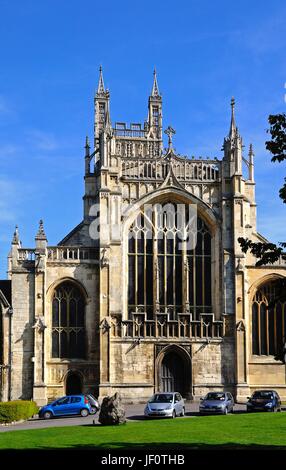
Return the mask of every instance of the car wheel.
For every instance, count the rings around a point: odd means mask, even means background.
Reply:
[[[87,417],[89,413],[87,409],[83,409],[80,411],[80,415],[83,417]]]
[[[47,411],[43,414],[43,418],[46,419],[51,419],[53,415],[52,414],[51,412]]]
[[[228,414],[228,409],[229,408],[225,407],[223,414],[226,415]]]
[[[185,415],[185,408],[183,407],[182,409],[181,416],[184,417]]]
[[[97,408],[92,406],[90,412],[90,414],[94,415],[95,413],[96,415],[97,409]]]
[[[176,418],[176,411],[174,410],[172,414],[172,418]]]

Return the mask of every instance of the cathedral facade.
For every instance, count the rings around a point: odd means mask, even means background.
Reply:
[[[256,258],[241,251],[238,238],[243,237],[262,242],[267,240],[256,231],[256,212],[253,150],[250,144],[247,158],[243,156],[243,143],[235,123],[234,102],[232,98],[230,130],[223,143],[223,158],[186,157],[178,154],[173,147],[174,130],[169,126],[165,132],[168,137],[168,148],[163,148],[162,100],[155,71],[152,90],[148,102],[148,117],[145,123],[111,123],[109,91],[105,88],[101,69],[94,102],[95,122],[92,149],[86,138],[84,164],[85,193],[83,199],[83,220],[56,246],[49,246],[42,220],[36,235],[34,248],[23,247],[16,227],[8,259],[8,280],[0,282],[0,400],[33,399],[40,405],[62,395],[89,391],[100,398],[118,391],[126,402],[144,402],[156,391],[179,391],[187,399],[197,399],[210,390],[227,390],[242,402],[256,388],[275,388],[282,398],[286,399],[286,365],[276,357],[286,338],[286,308],[283,302],[275,301],[278,280],[286,276],[286,264],[280,261],[273,265],[256,267]]]

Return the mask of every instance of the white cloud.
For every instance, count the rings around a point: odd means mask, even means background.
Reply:
[[[19,147],[16,146],[11,144],[5,144],[1,146],[0,147],[0,158],[4,158],[9,156],[14,155],[20,150]]]
[[[0,114],[6,114],[10,113],[10,109],[8,105],[6,100],[3,95],[0,95]]]
[[[0,221],[1,223],[14,221],[16,217],[14,210],[13,212],[12,204],[14,193],[15,195],[16,187],[15,185],[12,181],[8,180],[1,179],[0,182],[0,192],[1,196],[0,203]]]
[[[58,143],[55,138],[51,133],[47,133],[43,131],[34,129],[36,130],[27,131],[27,139],[28,143],[37,149],[45,151],[52,151],[58,148],[59,147]]]

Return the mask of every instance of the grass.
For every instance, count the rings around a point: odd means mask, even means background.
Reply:
[[[140,448],[146,450],[156,447],[172,449],[177,448],[191,449],[196,448],[258,448],[265,447],[275,449],[282,448],[286,449],[286,413],[278,413],[272,414],[263,413],[259,414],[243,414],[223,416],[210,416],[190,418],[178,418],[174,420],[156,420],[136,422],[129,422],[125,425],[105,427],[100,425],[89,425],[66,427],[60,427],[31,430],[6,432],[0,433],[0,449],[61,449],[65,448],[122,449]]]

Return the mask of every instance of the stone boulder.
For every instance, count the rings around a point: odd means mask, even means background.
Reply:
[[[102,425],[116,425],[126,423],[125,410],[121,402],[120,394],[116,393],[112,396],[108,396],[103,399],[100,409],[100,412],[98,420]]]

